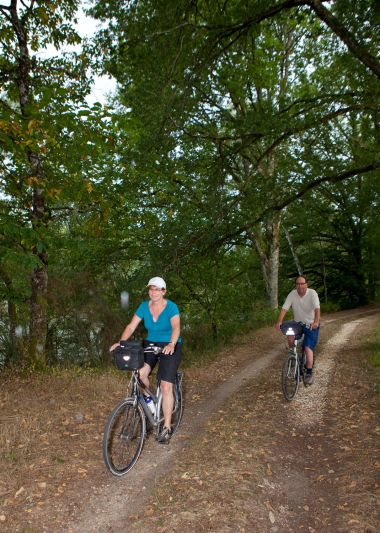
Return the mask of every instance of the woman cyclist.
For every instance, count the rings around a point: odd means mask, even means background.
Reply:
[[[172,432],[171,427],[171,419],[174,406],[174,398],[173,389],[178,368],[180,363],[181,355],[180,316],[179,310],[176,304],[165,297],[166,293],[166,283],[162,277],[153,277],[148,281],[149,299],[139,305],[131,321],[125,328],[121,336],[120,342],[111,346],[110,351],[131,337],[138,325],[142,319],[147,330],[147,336],[143,343],[145,348],[150,342],[163,348],[161,355],[149,353],[145,355],[145,365],[140,371],[141,379],[145,385],[149,387],[149,376],[159,360],[157,379],[161,382],[162,400],[162,405],[164,417],[164,426],[157,439],[161,443],[169,443]]]

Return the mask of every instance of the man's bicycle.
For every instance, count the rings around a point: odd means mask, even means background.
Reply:
[[[306,371],[306,356],[303,347],[303,324],[293,321],[287,321],[282,324],[281,329],[282,333],[288,337],[294,337],[294,341],[292,345],[289,349],[285,360],[282,367],[281,378],[281,385],[283,394],[286,400],[289,401],[293,400],[298,392],[300,383]]]
[[[151,427],[156,437],[161,432],[164,422],[162,407],[162,394],[159,381],[155,394],[141,381],[138,368],[129,368],[134,366],[141,368],[143,364],[143,353],[150,353],[159,354],[163,351],[161,347],[151,344],[143,350],[139,344],[140,354],[140,362],[128,364],[128,358],[126,365],[123,369],[132,371],[128,396],[115,406],[109,417],[105,427],[103,439],[103,456],[106,467],[114,476],[121,476],[127,474],[136,463],[141,453],[147,433],[147,428]],[[182,372],[177,372],[174,388],[174,407],[172,417],[172,436],[177,431],[181,421],[183,409],[182,383],[183,377]],[[148,395],[152,398],[152,402],[154,406],[154,414],[143,397]],[[117,363],[118,368],[122,367]]]

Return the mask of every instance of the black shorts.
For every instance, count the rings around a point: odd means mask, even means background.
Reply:
[[[157,375],[157,381],[163,380],[171,383],[175,383],[176,374],[181,360],[181,343],[177,343],[173,355],[160,354],[158,355],[151,353],[145,354],[145,361],[151,368],[153,370],[159,360],[159,365]],[[151,344],[162,347],[167,346],[168,342],[155,342],[147,340],[144,340],[143,344],[144,348]]]

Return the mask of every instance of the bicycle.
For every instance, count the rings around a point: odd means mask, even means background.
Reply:
[[[142,451],[147,434],[147,422],[157,437],[161,431],[164,423],[162,408],[162,394],[159,381],[157,382],[156,395],[141,381],[138,368],[132,370],[130,384],[129,395],[116,405],[110,415],[105,427],[103,439],[103,456],[106,467],[114,476],[122,476],[128,473],[136,463]],[[174,407],[172,417],[172,436],[176,433],[181,422],[183,410],[183,400],[182,389],[183,373],[178,370],[174,386]],[[151,343],[145,350],[141,349],[144,353],[161,354],[163,349]],[[154,415],[143,397],[147,395],[151,396],[155,409]]]
[[[283,394],[286,400],[290,401],[294,399],[299,389],[300,382],[304,375],[306,370],[306,357],[302,342],[303,340],[303,325],[304,324],[292,321],[287,322],[282,324],[281,331],[287,336],[293,336],[295,337],[293,345],[290,347],[282,367],[281,378],[281,385]]]

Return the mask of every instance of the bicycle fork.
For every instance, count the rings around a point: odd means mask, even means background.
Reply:
[[[295,379],[297,378],[298,368],[299,370],[299,365],[297,357],[293,357],[293,356],[289,358],[288,362],[288,366],[287,377],[290,379],[294,378]]]

